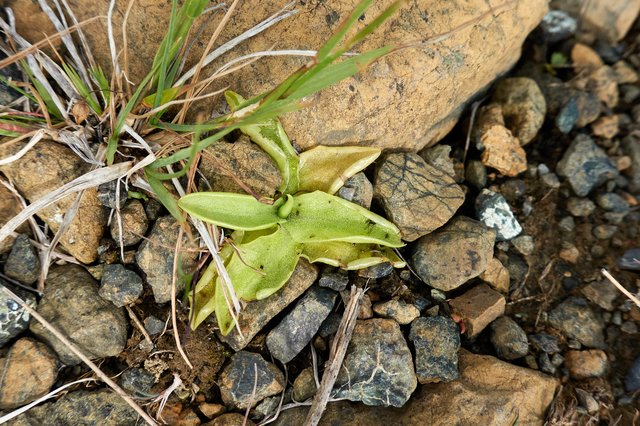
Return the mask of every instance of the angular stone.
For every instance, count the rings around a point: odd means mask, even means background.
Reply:
[[[582,43],[577,43],[572,47],[570,55],[572,63],[576,73],[581,74],[592,72],[605,65],[602,59],[594,49]]]
[[[480,284],[458,297],[448,302],[452,309],[452,317],[458,317],[464,324],[465,331],[469,337],[477,336],[488,325],[497,318],[504,314],[506,303],[505,297],[485,284]]]
[[[335,383],[332,394],[336,398],[344,398],[354,401],[360,401],[367,405],[375,405],[401,407],[407,402],[418,384],[414,373],[411,354],[399,326],[394,320],[380,319],[371,319],[363,321],[357,321],[345,358]]]
[[[603,150],[597,146],[589,136],[580,133],[572,142],[555,169],[559,175],[565,177],[569,182],[573,190],[578,196],[583,197],[590,193],[590,191],[608,180],[616,177],[618,172],[615,166]]]
[[[178,238],[180,226],[172,216],[165,216],[158,219],[154,225],[149,236],[140,246],[136,254],[136,261],[141,270],[145,273],[147,282],[152,288],[156,303],[164,303],[171,300],[171,291],[173,276],[175,246]],[[185,273],[195,267],[197,253],[189,250],[182,250],[180,257],[182,262],[181,269]],[[184,282],[180,279],[176,279],[176,290],[178,294],[184,289]],[[188,237],[183,234],[183,249],[188,247]]]
[[[618,133],[619,129],[619,115],[614,115],[612,116],[604,116],[595,121],[591,126],[593,134],[597,136],[602,137],[606,139],[610,139],[614,137]]]
[[[482,273],[486,268],[493,255],[493,247],[495,239],[495,232],[485,227],[481,223],[459,215],[450,224],[439,230],[422,238],[416,243],[410,260],[416,272],[425,283],[430,286],[442,291],[449,291],[454,289]]]
[[[613,311],[615,307],[614,302],[620,294],[613,284],[605,280],[601,281],[593,281],[581,289],[582,294],[593,303],[608,311]]]
[[[21,233],[16,239],[13,245],[4,267],[4,271],[7,276],[25,284],[33,284],[39,279],[41,265],[38,255],[35,249],[31,244],[28,237]]]
[[[56,401],[43,404],[35,407],[26,412],[15,419],[15,426],[60,425],[89,425],[112,426],[136,426],[140,421],[139,416],[121,397],[111,390],[106,389],[87,391],[81,390],[68,393]]]
[[[606,354],[603,350],[596,349],[581,351],[572,350],[565,353],[565,365],[569,370],[569,374],[575,379],[584,379],[603,376],[606,372],[608,363]]]
[[[558,342],[558,338],[547,334],[542,333],[540,334],[532,334],[528,336],[530,341],[531,345],[535,350],[542,351],[549,354],[560,353],[560,348]]]
[[[494,168],[504,175],[509,176],[514,176],[526,170],[527,166],[526,153],[522,148],[519,140],[513,136],[510,130],[505,127],[504,119],[500,105],[496,104],[491,104],[481,108],[479,113],[475,131],[477,147],[483,151],[481,157],[482,162],[485,166]]]
[[[420,312],[417,307],[402,300],[394,299],[389,301],[377,304],[373,306],[373,311],[380,316],[384,318],[389,318],[393,319],[401,325],[405,325],[411,323],[415,319],[420,316]]]
[[[585,7],[581,12],[581,20],[583,29],[594,30],[599,34],[606,37],[609,41],[614,42],[621,40],[630,29],[640,10],[640,0],[596,0],[585,3]]]
[[[249,344],[251,340],[268,322],[306,291],[316,280],[318,273],[317,267],[304,260],[300,260],[287,284],[276,293],[263,300],[249,302],[244,308],[238,316],[238,320],[244,339],[240,336],[235,328],[230,331],[226,336],[220,336],[221,340],[231,346],[235,351],[239,351]]]
[[[122,308],[117,308],[111,303],[101,298],[98,293],[98,285],[88,272],[76,265],[67,265],[50,270],[43,295],[36,311],[72,341],[85,355],[92,359],[118,355],[124,349],[127,339],[128,324]],[[69,365],[77,365],[80,361],[65,345],[49,332],[40,323],[33,321],[30,326],[31,332],[49,344],[56,352],[63,363]]]
[[[491,323],[491,341],[499,358],[507,360],[513,360],[524,357],[528,354],[529,346],[527,336],[523,329],[512,319],[506,316],[497,319]]]
[[[97,189],[97,195],[101,204],[109,209],[115,209],[117,207],[121,209],[124,207],[127,200],[126,186],[118,180],[113,180],[99,185]]]
[[[296,305],[293,309],[267,336],[266,343],[271,355],[285,364],[291,361],[309,343],[333,308],[338,294],[332,290],[319,287],[312,287]]]
[[[125,246],[130,246],[139,243],[145,235],[148,229],[148,221],[144,207],[140,201],[135,199],[127,202],[124,207],[120,210],[122,230],[122,241]],[[119,244],[120,242],[120,226],[116,216],[111,221],[110,233],[114,241]]]
[[[220,404],[203,402],[197,406],[200,411],[206,418],[211,419],[219,416],[224,413],[225,409],[224,405]]]
[[[548,319],[550,325],[561,331],[570,339],[575,339],[585,346],[590,347],[599,348],[604,347],[604,324],[599,315],[590,308],[584,299],[576,297],[569,297],[557,306],[556,308],[549,312]]]
[[[372,407],[346,402],[329,403],[320,424],[347,426],[374,425],[500,425],[510,426],[514,424],[533,425],[543,424],[547,417],[546,413],[553,400],[559,384],[558,380],[542,373],[513,365],[485,355],[476,355],[461,349],[459,356],[460,379],[448,383],[428,384],[420,387],[402,410],[379,407]],[[283,426],[302,424],[308,411],[307,406],[283,411],[274,425]]]
[[[439,169],[452,177],[455,177],[455,172],[453,162],[450,157],[451,149],[450,145],[439,144],[421,151],[420,156],[430,165]]]
[[[386,156],[376,171],[374,186],[374,196],[379,199],[389,219],[400,228],[404,240],[413,241],[429,233],[445,224],[454,214],[464,201],[464,193],[451,176],[428,164],[416,154],[410,153],[394,153]]]
[[[27,303],[31,308],[36,309],[36,300],[32,293],[28,293],[20,289],[15,288],[5,281],[0,278],[0,348],[29,327],[30,314],[20,304],[2,289],[6,287]]]
[[[449,382],[458,378],[458,351],[460,347],[460,332],[457,324],[449,318],[441,316],[427,318],[423,317],[417,319],[412,323],[409,338],[413,343],[416,351],[416,373],[418,380],[421,384],[430,383]]]
[[[200,163],[199,169],[207,180],[210,186],[203,185],[203,190],[225,192],[246,193],[245,189],[238,182],[243,184],[255,193],[261,196],[273,197],[282,181],[280,173],[276,165],[269,155],[245,136],[241,136],[235,143],[218,142],[206,150]]]
[[[58,369],[56,355],[44,344],[28,338],[22,338],[14,343],[4,358],[0,358],[0,409],[9,409],[18,407],[31,402],[49,392],[56,380]]]
[[[363,172],[359,172],[347,180],[343,186],[339,190],[337,194],[340,197],[348,201],[352,202],[368,209],[371,207],[373,196],[373,186],[372,184]]]
[[[517,236],[522,232],[522,228],[512,212],[511,208],[504,197],[500,194],[487,189],[483,189],[476,199],[475,205],[477,217],[484,225],[496,231],[496,241],[507,241]]]
[[[494,88],[494,93],[492,101],[499,104],[502,108],[502,112],[507,126],[522,145],[526,145],[535,137],[542,126],[546,112],[546,101],[541,91],[536,82],[532,79],[524,77],[513,77],[504,79],[498,82]]]
[[[347,271],[340,269],[333,268],[328,266],[324,266],[322,270],[319,281],[320,288],[321,287],[329,288],[336,291],[341,291],[345,289],[349,282],[349,277]]]
[[[504,267],[500,261],[497,258],[493,257],[488,263],[484,272],[479,275],[480,279],[490,285],[493,289],[505,294],[509,293],[510,279],[510,275],[508,269]]]
[[[0,171],[12,181],[21,194],[32,203],[88,171],[88,165],[73,153],[70,149],[51,141],[40,141],[18,160],[0,167]],[[92,263],[97,257],[97,250],[104,232],[108,214],[98,199],[96,189],[92,188],[85,191],[75,216],[59,242],[70,254],[83,263]],[[75,202],[76,194],[72,194],[59,201],[38,211],[37,215],[48,224],[53,232],[57,232],[64,219],[65,214]],[[0,159],[13,154],[25,146],[26,142],[11,144],[0,144]]]
[[[120,307],[133,303],[142,295],[143,289],[143,282],[139,275],[134,272],[127,269],[121,264],[104,265],[99,293],[101,297],[112,302],[115,306]]]
[[[612,67],[615,73],[616,77],[616,81],[619,85],[626,84],[631,84],[635,83],[639,80],[638,74],[635,70],[630,64],[623,60],[618,60]]]
[[[236,409],[244,410],[254,406],[265,398],[282,392],[285,384],[284,375],[275,365],[266,361],[258,354],[242,351],[234,355],[219,377],[218,382],[222,398],[225,404]]]
[[[296,378],[293,383],[293,391],[292,395],[294,400],[301,402],[306,400],[314,396],[317,390],[317,388],[312,367],[306,367]]]

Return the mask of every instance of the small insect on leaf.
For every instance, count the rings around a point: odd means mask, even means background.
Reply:
[[[311,191],[318,190],[333,194],[341,188],[348,179],[368,166],[380,155],[380,149],[371,147],[345,146],[341,147],[318,146],[300,154],[299,180],[299,191]]]
[[[293,209],[287,220],[280,225],[285,228],[294,240],[301,243],[313,243],[329,241],[344,241],[354,243],[361,243],[380,244],[384,246],[395,247],[403,246],[399,230],[394,224],[383,218],[358,205],[321,191],[314,192],[295,196]]]
[[[282,199],[273,204],[262,203],[250,195],[242,194],[218,192],[200,192],[184,196],[178,202],[179,207],[195,217],[209,223],[236,230],[255,230],[266,229],[284,221],[278,214],[278,210],[282,203]]]

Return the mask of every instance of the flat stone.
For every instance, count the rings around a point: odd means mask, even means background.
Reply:
[[[292,395],[294,400],[300,402],[304,401],[314,396],[317,390],[317,388],[312,367],[306,367],[296,378],[293,383],[293,391]]]
[[[281,175],[276,165],[269,155],[245,136],[241,136],[235,143],[219,142],[206,149],[200,163],[199,169],[208,182],[210,186],[203,186],[201,190],[224,192],[246,193],[245,189],[237,182],[242,183],[255,193],[262,196],[273,197],[282,181]]]
[[[122,241],[125,246],[130,246],[139,243],[146,234],[148,227],[148,221],[144,207],[140,201],[135,199],[128,201],[120,211],[122,231]],[[120,244],[120,226],[118,222],[117,217],[113,217],[110,228],[110,232],[111,236],[116,243]]]
[[[546,101],[541,91],[536,82],[532,79],[524,77],[514,77],[501,80],[495,85],[492,102],[498,103],[501,107],[507,126],[522,145],[526,145],[533,140],[542,126],[545,118],[546,110]]]
[[[23,290],[15,288],[0,278],[0,348],[12,339],[24,331],[29,327],[30,315],[23,307],[2,289],[6,287],[27,303],[31,308],[35,309],[37,304],[34,295]]]
[[[589,347],[600,348],[604,346],[604,324],[602,320],[588,305],[584,299],[576,297],[569,297],[551,311],[549,312],[548,319],[550,325],[555,328],[563,332],[568,338],[575,339],[585,346]]]
[[[99,293],[101,297],[112,302],[115,306],[120,307],[131,304],[138,300],[142,294],[143,290],[143,282],[139,275],[132,271],[127,269],[122,264],[112,264],[104,266]]]
[[[558,380],[542,373],[503,362],[494,357],[483,355],[476,355],[461,349],[459,356],[460,379],[451,382],[423,385],[415,393],[402,410],[379,407],[370,407],[360,404],[345,402],[329,403],[320,424],[324,426],[331,425],[351,426],[370,425],[454,425],[458,424],[471,425],[512,425],[516,423],[530,425],[543,424],[547,417],[547,410],[551,404],[559,384]],[[283,411],[274,425],[283,426],[302,424],[308,411],[308,406]]]
[[[640,248],[633,248],[626,251],[623,256],[618,259],[618,266],[623,269],[632,270],[640,270]]]
[[[165,327],[165,322],[156,317],[152,315],[144,319],[144,325],[147,332],[152,336],[162,333]]]
[[[497,258],[493,257],[488,263],[484,272],[479,275],[480,279],[490,285],[493,289],[505,294],[509,293],[510,280],[510,276],[509,272]]]
[[[506,303],[505,297],[485,284],[480,284],[458,297],[448,302],[452,309],[452,316],[458,317],[463,323],[467,334],[470,337],[476,336],[488,325],[497,318],[504,314]]]
[[[464,194],[462,190],[448,174],[428,164],[416,154],[410,153],[394,153],[386,156],[377,169],[374,185],[374,195],[380,202],[390,220],[396,224],[401,231],[403,239],[407,241],[413,241],[431,232],[445,224],[455,213],[464,201]]]
[[[91,390],[93,391],[78,390],[64,395],[56,401],[43,404],[29,410],[15,419],[15,426],[58,425],[81,425],[120,426],[136,426],[141,420],[136,412],[117,394],[109,389]]]
[[[6,261],[4,268],[4,273],[9,277],[28,285],[35,283],[39,279],[41,264],[37,252],[26,235],[20,234],[15,240],[10,253]]]
[[[522,228],[513,213],[509,205],[503,195],[484,188],[476,199],[475,205],[477,218],[486,226],[496,231],[496,241],[507,241],[517,236],[522,232]]]
[[[318,275],[317,267],[304,260],[300,260],[287,284],[277,292],[263,300],[248,302],[244,308],[238,316],[238,322],[243,335],[244,339],[240,336],[235,328],[230,331],[226,336],[220,336],[221,340],[231,346],[235,351],[239,351],[244,348],[263,327],[274,317],[305,292],[315,281]]]
[[[415,245],[410,261],[416,272],[426,284],[439,290],[446,291],[452,290],[484,272],[493,254],[493,247],[495,239],[495,232],[476,221],[459,215],[445,227],[429,235],[422,237]]]
[[[499,358],[510,361],[526,356],[529,351],[529,346],[527,336],[523,329],[510,317],[504,316],[497,319],[491,323],[491,341]]]
[[[7,409],[16,408],[33,401],[49,392],[56,380],[58,369],[57,360],[53,351],[44,344],[28,338],[22,338],[14,343],[4,358],[0,358],[0,409]]]
[[[175,246],[178,238],[180,226],[172,216],[165,216],[158,219],[154,225],[148,237],[140,246],[136,254],[136,261],[141,270],[145,273],[147,282],[152,288],[156,303],[165,303],[171,300],[171,291],[173,276]],[[189,250],[182,250],[180,257],[182,262],[181,270],[185,273],[195,267],[197,253]],[[184,288],[184,281],[178,278],[176,282],[176,290],[178,295]],[[188,237],[183,234],[183,249],[189,248]]]
[[[123,309],[115,306],[99,296],[97,282],[82,268],[76,265],[66,265],[53,269],[49,272],[43,296],[36,311],[64,334],[90,359],[95,359],[118,355],[125,347],[128,335],[127,331],[128,325]],[[51,346],[56,352],[63,363],[67,365],[76,365],[81,361],[61,342],[39,323],[34,321],[30,326],[31,332]]]
[[[458,351],[460,347],[460,334],[458,325],[448,317],[436,316],[428,318],[422,317],[417,319],[412,323],[409,338],[414,344],[416,356],[415,362],[418,381],[422,384],[428,383],[449,382],[458,378]]]
[[[338,191],[337,195],[346,200],[352,202],[368,209],[371,207],[373,196],[373,186],[372,184],[363,172],[359,172],[347,180],[343,186]]]
[[[323,322],[332,310],[338,294],[332,290],[320,287],[312,287],[296,304],[294,308],[267,336],[266,343],[271,355],[285,364],[289,362],[304,349],[317,332]]]
[[[388,276],[392,273],[394,269],[393,265],[389,262],[385,262],[375,265],[360,269],[357,272],[357,276],[362,278],[369,279],[378,279],[383,278]]]
[[[285,383],[283,374],[275,365],[266,361],[258,354],[242,351],[234,355],[219,377],[218,382],[222,398],[226,405],[236,409],[245,410],[249,407],[253,407],[267,397],[280,393],[284,388]]]
[[[41,141],[18,160],[4,166],[0,166],[0,170],[30,202],[34,202],[88,171],[88,165],[68,148],[51,141]],[[70,254],[83,263],[91,263],[97,259],[97,250],[104,232],[107,219],[107,212],[98,199],[96,188],[85,190],[78,209],[66,232],[62,236],[60,243]],[[72,194],[59,201],[38,211],[37,215],[56,233],[60,227],[65,214],[75,202],[76,194]],[[26,141],[12,144],[0,144],[0,159],[12,154],[25,147]]]
[[[336,291],[341,291],[345,289],[349,282],[349,277],[347,271],[327,266],[324,266],[320,275],[319,283],[320,287],[324,287],[329,288]]]
[[[151,389],[156,381],[155,376],[143,368],[132,368],[124,371],[119,378],[119,383],[122,388],[137,397],[146,398],[151,397]]]
[[[564,354],[565,358],[565,364],[569,371],[570,376],[576,379],[583,379],[603,376],[606,372],[608,363],[606,354],[603,350],[596,349],[580,351],[573,350],[569,351]]]
[[[558,164],[556,168],[557,173],[568,180],[573,190],[578,196],[583,197],[589,194],[592,190],[608,180],[616,177],[618,172],[615,166],[603,150],[597,146],[589,136],[581,134],[574,139]]]
[[[538,351],[542,351],[549,354],[559,353],[560,349],[557,337],[547,334],[541,333],[539,334],[532,334],[528,336],[531,347]]]
[[[604,281],[593,281],[581,289],[582,294],[589,300],[607,311],[613,311],[615,307],[614,302],[620,294],[613,284],[603,280]]]
[[[409,399],[417,385],[411,354],[399,326],[394,320],[382,319],[372,319],[363,321],[357,321],[346,355],[333,389],[332,396],[336,398],[344,398],[354,401],[360,401],[367,405],[372,405],[402,407]]]
[[[388,318],[393,319],[397,322],[402,325],[410,324],[415,319],[420,316],[420,312],[417,307],[402,300],[394,299],[389,301],[373,305],[373,311],[378,315],[384,318]]]

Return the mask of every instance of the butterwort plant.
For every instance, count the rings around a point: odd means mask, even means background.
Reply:
[[[356,204],[333,195],[350,177],[366,168],[380,155],[380,149],[368,147],[333,147],[319,146],[297,155],[278,119],[270,119],[264,122],[241,127],[242,131],[271,156],[282,174],[281,195],[276,199],[257,199],[251,195],[222,192],[199,192],[183,196],[178,203],[179,207],[198,219],[234,231],[222,249],[220,254],[237,295],[244,301],[260,300],[270,296],[286,284],[301,257],[313,263],[319,262],[349,270],[355,270],[387,262],[396,267],[403,267],[404,263],[392,249],[403,246],[399,229],[388,220]],[[233,320],[229,311],[223,285],[214,265],[209,265],[196,285],[191,306],[193,311],[191,326],[195,328],[210,315],[215,312],[221,332],[225,335],[233,328]],[[244,100],[236,93],[227,92],[226,97],[232,111]]]

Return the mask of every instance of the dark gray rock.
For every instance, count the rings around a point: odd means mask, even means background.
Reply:
[[[393,153],[386,156],[376,171],[374,186],[374,195],[380,202],[390,220],[396,224],[401,231],[403,239],[407,241],[413,241],[431,232],[445,224],[455,213],[464,201],[464,193],[451,176],[427,163],[419,156],[413,153]]]
[[[64,332],[89,358],[94,359],[118,355],[126,345],[128,324],[123,309],[116,306],[100,297],[97,283],[89,273],[77,265],[66,265],[54,269],[49,273],[43,296],[36,311],[58,329]],[[38,322],[31,322],[30,329],[32,333],[49,344],[56,351],[63,364],[76,365],[81,361],[64,345]]]
[[[154,225],[148,239],[142,242],[136,254],[136,261],[138,265],[146,275],[147,282],[152,288],[156,303],[164,303],[171,300],[171,291],[173,276],[174,252],[179,233],[179,224],[170,216],[165,216],[158,219]],[[194,267],[197,253],[189,250],[183,250],[179,256],[182,262],[181,269],[185,274]],[[184,289],[185,284],[182,279],[176,279],[176,290],[178,294]],[[188,248],[188,237],[183,235],[183,249]]]
[[[544,17],[540,25],[541,28],[544,34],[545,40],[549,43],[553,43],[564,40],[574,35],[577,29],[577,20],[566,12],[561,10],[550,10]]]
[[[549,374],[554,375],[556,372],[557,368],[553,365],[549,356],[547,352],[543,352],[541,353],[540,353],[537,359],[538,364],[541,371],[546,373]]]
[[[596,197],[596,201],[599,206],[605,210],[617,213],[627,213],[630,207],[628,202],[621,196],[615,193],[603,193],[605,194],[600,194]]]
[[[343,364],[333,389],[332,395],[336,398],[344,398],[354,401],[360,401],[367,405],[401,407],[407,402],[417,385],[417,381],[413,368],[411,353],[403,336],[399,326],[394,320],[380,319],[372,319],[363,321],[357,321]]]
[[[567,210],[575,217],[587,217],[591,215],[596,209],[596,205],[590,199],[586,198],[580,198],[572,197],[567,200]]]
[[[466,181],[479,190],[485,187],[487,183],[487,173],[486,168],[482,162],[478,160],[472,160],[468,162],[465,172],[465,177]]]
[[[87,391],[81,390],[72,392],[63,396],[55,402],[47,403],[35,407],[16,418],[13,424],[15,426],[65,425],[84,426],[134,426],[139,424],[139,415],[118,395],[109,389],[103,389],[96,391]]]
[[[345,289],[349,282],[348,272],[344,270],[327,266],[322,269],[320,277],[319,282],[320,287],[330,288],[331,289],[339,292]]]
[[[151,394],[151,389],[155,383],[155,376],[143,368],[131,368],[123,372],[119,379],[120,386],[137,397],[153,397],[157,395]]]
[[[451,150],[451,146],[444,144],[437,144],[437,145],[427,148],[420,152],[420,155],[427,163],[452,177],[456,176],[453,163],[450,157]]]
[[[373,196],[373,186],[364,173],[360,172],[349,178],[339,190],[337,194],[340,197],[348,201],[352,202],[368,209],[371,207]]]
[[[390,275],[393,271],[393,265],[389,262],[384,262],[382,263],[358,270],[357,275],[362,278],[373,279],[378,279],[383,278]]]
[[[117,217],[113,217],[111,222],[110,231],[112,237],[114,241],[119,244],[121,235],[120,230],[120,224],[122,227],[122,241],[124,246],[130,246],[139,243],[145,235],[148,229],[148,221],[144,207],[140,201],[135,199],[127,202],[125,206],[120,210],[121,224],[118,223]]]
[[[484,272],[493,256],[493,248],[495,240],[495,231],[488,228],[481,223],[459,215],[447,225],[441,229],[421,238],[416,242],[410,261],[415,271],[426,284],[442,291],[449,291],[454,289]]]
[[[634,248],[626,251],[622,257],[618,259],[618,266],[623,269],[632,270],[636,271],[640,270],[640,248]]]
[[[574,218],[570,216],[565,216],[567,217],[562,218],[558,223],[559,228],[563,231],[566,232],[572,232],[575,228],[575,222]]]
[[[5,280],[0,279],[0,347],[1,347],[28,328],[30,317],[29,313],[16,301],[3,290],[6,287],[23,300],[28,303],[30,307],[36,309],[36,299],[32,294],[16,288],[10,285]]]
[[[120,307],[133,303],[142,295],[143,289],[143,280],[134,272],[127,269],[121,264],[104,265],[99,293],[101,297],[113,303],[115,306]]]
[[[556,168],[557,173],[568,180],[572,188],[577,195],[583,197],[590,193],[594,189],[606,181],[614,178],[619,174],[615,166],[604,151],[596,145],[589,136],[581,134],[574,139],[558,164]]]
[[[497,319],[491,323],[491,341],[499,358],[507,360],[514,360],[526,356],[529,351],[529,346],[526,333],[513,319],[504,316]]]
[[[325,338],[331,335],[336,333],[339,327],[342,317],[343,316],[338,313],[332,311],[322,324],[318,332],[318,336]]]
[[[640,140],[634,135],[626,136],[622,141],[622,146],[626,154],[631,158],[632,162],[631,168],[628,171],[630,175],[629,189],[632,193],[636,194],[640,193]]]
[[[20,82],[22,79],[22,73],[16,64],[12,64],[1,69],[0,70],[0,75],[4,78],[0,82],[0,105],[6,106],[10,104],[14,101],[22,97],[22,94],[15,90],[5,83],[5,80],[11,80],[14,82]],[[0,54],[0,59],[5,59],[7,56],[3,53]]]
[[[119,188],[119,194],[117,194],[119,180],[115,180],[98,185],[98,199],[103,206],[115,210],[117,201],[120,209],[123,208],[127,200],[127,190],[124,184],[120,183]]]
[[[558,343],[558,339],[554,336],[542,333],[540,334],[532,334],[528,336],[531,346],[536,350],[551,354],[558,353],[560,352],[560,348]]]
[[[38,255],[35,249],[31,244],[29,239],[25,234],[21,234],[15,239],[10,253],[5,264],[4,271],[5,275],[22,283],[30,285],[36,282],[39,277],[41,265]]]
[[[561,331],[570,339],[575,339],[585,346],[589,347],[600,348],[604,347],[604,324],[601,317],[597,313],[592,310],[584,299],[576,297],[569,297],[549,313],[548,320],[550,325]]]
[[[255,406],[264,399],[282,392],[285,384],[284,375],[275,365],[266,361],[258,354],[242,351],[234,355],[219,377],[218,383],[223,401],[227,406],[242,410]]]
[[[629,369],[625,378],[625,389],[629,392],[635,392],[640,390],[640,358],[636,358],[630,369]]]
[[[483,189],[477,198],[475,203],[476,213],[478,220],[488,227],[496,231],[496,241],[507,241],[517,236],[522,232],[522,228],[512,212],[511,208],[504,197],[500,194],[486,189]]]
[[[318,287],[312,287],[296,305],[293,309],[267,336],[266,343],[271,355],[285,364],[292,360],[311,340],[333,308],[337,297],[337,293],[329,289]]]
[[[573,129],[580,117],[580,111],[578,107],[578,99],[574,97],[567,100],[565,104],[558,112],[556,116],[555,121],[556,126],[561,133],[567,134]]]
[[[165,327],[165,322],[156,317],[152,315],[144,319],[144,326],[147,332],[152,336],[162,333]]]
[[[458,365],[458,351],[460,347],[460,335],[458,326],[451,318],[440,316],[427,318],[421,317],[412,322],[409,338],[414,344],[416,356],[415,362],[418,381],[422,384],[429,383],[448,382],[459,378]]]

